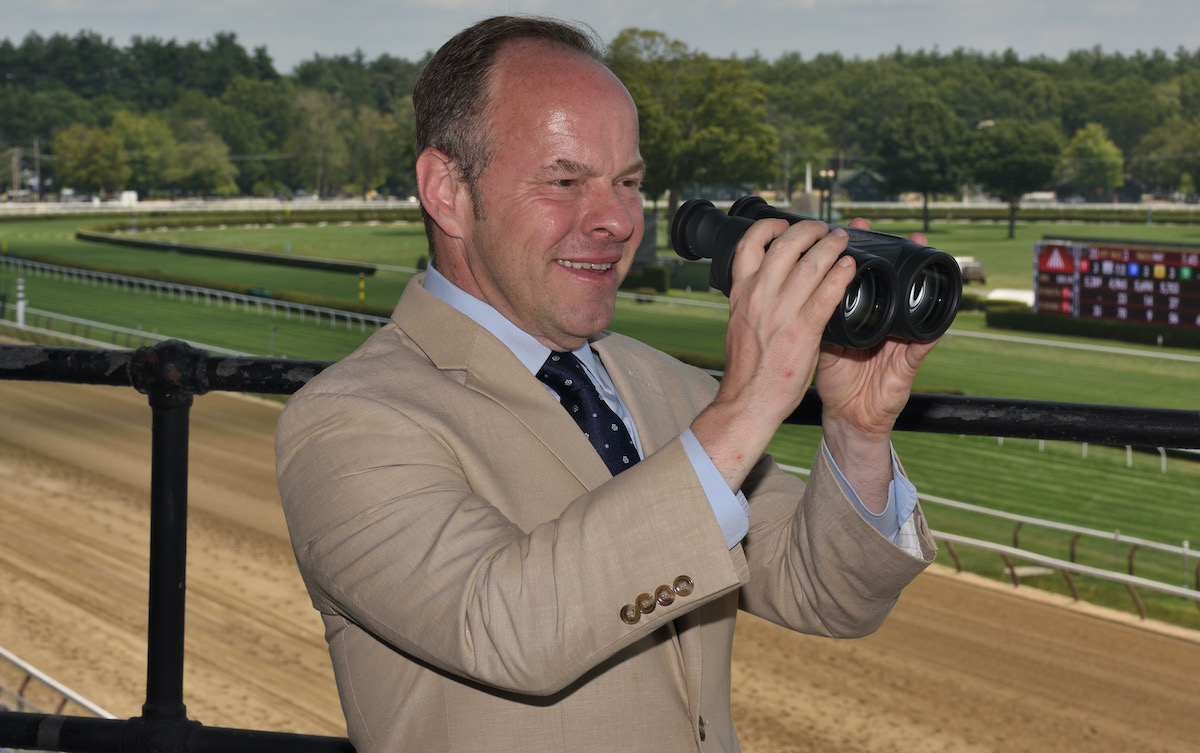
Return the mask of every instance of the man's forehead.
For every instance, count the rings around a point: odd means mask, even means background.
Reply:
[[[532,81],[537,80],[568,87],[573,85],[592,86],[604,81],[624,87],[603,63],[581,52],[557,43],[536,39],[519,39],[507,43],[498,53],[489,81],[492,93],[535,93]]]
[[[636,120],[636,109],[623,84],[601,63],[580,53],[559,46],[540,43],[535,46],[511,50],[498,60],[489,82],[488,111],[492,122],[542,122],[553,129],[557,120],[567,125],[584,110],[607,107],[608,118],[617,114],[612,108],[627,104],[629,112]]]

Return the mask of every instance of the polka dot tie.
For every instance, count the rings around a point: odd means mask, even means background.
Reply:
[[[619,417],[602,399],[578,358],[571,352],[552,352],[537,375],[540,380],[559,394],[561,404],[581,428],[614,476],[639,461],[640,457],[624,424]]]

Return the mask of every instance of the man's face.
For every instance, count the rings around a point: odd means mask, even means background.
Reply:
[[[452,281],[487,302],[527,332],[554,349],[573,349],[612,322],[618,285],[628,271],[645,227],[639,186],[645,169],[638,151],[638,122],[631,98],[616,78],[599,64],[541,44],[518,42],[502,51],[491,82],[491,107],[487,110],[493,157],[478,181],[478,218],[471,216],[463,243],[464,265],[449,265]]]

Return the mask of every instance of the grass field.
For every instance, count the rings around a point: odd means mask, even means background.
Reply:
[[[418,259],[427,253],[423,229],[419,223],[388,224],[239,226],[202,226],[190,229],[161,230],[143,224],[138,235],[148,238],[167,238],[184,243],[211,244],[269,252],[301,255],[415,268]],[[1107,238],[1160,242],[1200,243],[1200,227],[1185,225],[1018,223],[1015,239],[1008,239],[1006,223],[969,223],[934,222],[928,235],[930,244],[956,256],[972,256],[982,261],[988,278],[987,288],[1030,289],[1032,280],[1031,264],[1033,244],[1047,235],[1093,238]],[[67,254],[83,263],[87,258],[106,257],[113,250],[94,244],[78,244],[71,250],[62,242],[71,240],[80,219],[33,223],[0,223],[0,239],[17,252]],[[874,223],[874,229],[904,235],[922,229],[919,221]],[[660,221],[657,234],[661,256],[674,256],[667,243],[666,223]],[[134,258],[125,262],[117,255],[113,263],[143,265],[148,263]]]
[[[1163,474],[1158,454],[1135,453],[1128,469],[1124,449],[1089,447],[1086,459],[1077,444],[897,432],[894,444],[920,491],[996,509],[1176,544],[1185,539],[1200,543],[1200,464],[1171,457]],[[1200,364],[1118,353],[1080,351],[1057,346],[1048,337],[1036,345],[967,337],[986,330],[980,314],[964,313],[921,371],[917,389],[958,391],[972,395],[1195,409],[1200,405]],[[356,327],[320,325],[244,310],[119,291],[44,277],[28,277],[26,284],[33,307],[254,353],[325,359],[341,358],[367,336]],[[0,223],[0,237],[14,253],[52,257],[64,264],[81,263],[132,273],[153,268],[177,276],[237,281],[271,290],[289,289],[355,301],[357,277],[76,242],[72,235],[76,222]],[[238,228],[173,231],[172,239],[282,252],[279,242],[291,243],[292,253],[411,266],[425,250],[420,226],[360,226]],[[725,317],[724,311],[670,303],[641,304],[622,298],[612,328],[664,349],[720,355]],[[1016,242],[1007,242],[1004,226],[937,226],[930,241],[952,253],[985,259],[990,287],[1028,287],[1032,243],[1051,228],[1023,226]],[[933,528],[1009,544],[1013,525],[930,504],[925,509]],[[819,438],[816,428],[786,426],[777,435],[771,451],[784,463],[808,466]],[[402,272],[382,271],[366,281],[369,301],[390,307],[409,276]],[[1179,560],[1140,552],[1137,573],[1179,584],[1186,568]],[[1200,609],[1176,600],[1147,598],[1158,617],[1200,628]],[[1081,543],[1081,562],[1124,570],[1127,552],[1110,544]],[[1066,535],[1025,530],[1021,546],[1065,559]],[[1131,610],[1126,590],[1088,583],[1089,598]],[[1113,237],[1122,229],[1146,240],[1146,227],[1070,226],[1072,236]],[[960,552],[973,569],[1002,578],[1004,567],[996,555]],[[14,274],[0,271],[0,291],[12,288]],[[1038,586],[1061,591],[1061,578],[1053,575]],[[1180,229],[1164,228],[1160,239]],[[1139,350],[1114,342],[1120,350]]]

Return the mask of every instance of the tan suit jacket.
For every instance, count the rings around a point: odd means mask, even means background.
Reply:
[[[852,507],[822,459],[815,463],[808,487],[764,459],[743,488],[752,508],[749,535],[729,551],[678,436],[716,392],[713,379],[629,338],[603,332],[592,341],[634,419],[647,458],[614,479],[567,413],[505,346],[476,324],[427,292],[417,277],[404,293],[389,324],[294,396],[282,416],[277,435],[278,479],[299,567],[324,624],[351,740],[360,752],[570,751],[737,751],[730,713],[731,644],[738,607],[807,633],[857,637],[877,628],[903,588],[932,559],[934,548],[918,509],[924,558],[912,558],[879,535]],[[627,606],[663,587],[665,602],[629,625]]]

